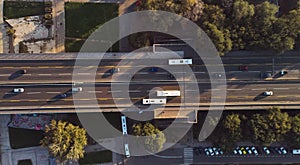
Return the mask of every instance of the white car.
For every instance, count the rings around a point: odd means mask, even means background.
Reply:
[[[82,91],[82,87],[73,87],[72,90],[72,92],[81,92]]]
[[[268,155],[271,153],[269,149],[267,148],[269,147],[263,147],[264,152]]]
[[[24,92],[24,88],[14,88],[13,91],[15,93],[23,93]]]
[[[273,91],[265,91],[264,94],[266,96],[272,96],[273,95]]]

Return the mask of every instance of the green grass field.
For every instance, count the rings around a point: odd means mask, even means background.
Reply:
[[[44,3],[42,2],[32,2],[18,1],[12,2],[14,1],[4,1],[4,13],[3,13],[6,18],[10,19],[14,18],[18,18],[27,16],[42,15],[44,14]]]
[[[94,31],[106,22],[118,16],[118,4],[108,4],[76,3],[65,3],[66,20],[66,44],[65,42],[67,52],[75,52],[79,51],[84,41],[77,41],[73,38],[85,39],[89,37]]]

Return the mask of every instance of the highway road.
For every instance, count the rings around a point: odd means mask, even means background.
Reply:
[[[19,109],[16,107],[21,107],[26,110],[33,107],[36,109],[50,106],[58,108],[73,107],[73,96],[79,93],[71,93],[72,84],[28,84],[26,85],[1,85],[0,90],[0,109],[5,110],[9,107],[11,109]],[[231,82],[233,83],[228,83],[226,93],[227,91],[226,105],[253,105],[258,104],[271,106],[277,104],[283,104],[281,105],[296,103],[300,103],[300,82],[291,84],[289,83],[284,84],[271,82],[261,83],[249,83]],[[86,84],[80,85],[83,89],[82,93],[91,94],[95,94],[100,107],[108,107],[115,108],[114,100],[119,100],[123,107],[127,107],[131,106],[126,101],[126,96],[112,99],[112,93],[127,93],[129,92],[132,102],[139,107],[144,108],[148,106],[142,105],[142,98],[148,98],[149,92],[153,89],[158,87],[165,90],[178,90],[179,88],[178,83],[162,82],[155,83],[132,83],[127,91],[119,90],[112,90],[110,83],[97,83],[94,92],[92,89],[91,84]],[[210,103],[211,95],[210,83],[199,83],[200,94],[199,103],[197,104],[189,101],[195,99],[195,89],[190,89],[188,83],[185,87],[185,99],[182,97],[176,97],[168,98],[167,107],[180,106],[181,99],[186,101],[186,106],[194,106],[192,105],[206,106]],[[77,98],[75,99],[80,102],[82,106],[88,107],[93,97]],[[15,94],[12,90],[16,87],[21,87],[25,89],[24,93]],[[275,94],[272,96],[263,96],[262,93],[267,90],[272,90]],[[217,86],[219,87],[213,90],[221,90],[223,86]],[[61,97],[60,95],[66,93],[68,97]],[[151,98],[158,98],[152,92]],[[122,86],[122,83],[118,83],[118,86]],[[215,96],[212,98],[219,98],[219,96]]]
[[[146,106],[141,105],[141,100],[147,97],[152,88],[159,87],[165,90],[179,90],[178,83],[186,88],[181,90],[186,92],[180,97],[168,98],[168,102],[166,106],[174,109],[180,105],[181,99],[186,101],[186,106],[198,105],[207,108],[210,103],[210,99],[217,98],[221,96],[211,96],[211,86],[206,68],[201,60],[194,60],[194,64],[191,67],[197,78],[200,91],[200,98],[196,98],[195,93],[195,89],[189,87],[191,82],[190,76],[182,66],[168,66],[167,59],[163,60],[159,59],[143,60],[134,59],[122,60],[126,64],[118,67],[121,71],[112,75],[115,76],[129,77],[133,75],[125,71],[129,69],[142,68],[132,79],[130,88],[125,91],[113,91],[110,83],[120,83],[117,85],[122,86],[123,84],[112,79],[110,71],[120,63],[120,60],[116,59],[103,60],[99,65],[92,65],[92,62],[86,61],[83,65],[74,67],[74,60],[30,60],[0,60],[0,108],[2,111],[19,109],[28,110],[32,109],[41,110],[44,108],[52,109],[74,108],[73,103],[73,94],[69,91],[72,87],[72,74],[74,68],[80,68],[83,70],[78,74],[82,80],[83,93],[95,93],[100,106],[114,108],[115,106],[112,97],[112,92],[121,93],[130,93],[131,99],[136,105],[142,109]],[[226,106],[232,106],[244,105],[248,107],[256,105],[265,106],[279,105],[283,106],[292,105],[300,105],[300,76],[299,72],[300,66],[300,58],[293,56],[287,56],[285,57],[250,57],[246,61],[244,58],[236,57],[222,58],[225,70],[225,75],[213,78],[220,79],[227,78],[227,89]],[[159,67],[166,66],[177,70],[173,74],[180,79],[169,78],[169,74],[166,70],[160,69],[156,72],[149,72],[149,63],[155,64]],[[282,69],[288,70],[288,74],[265,79],[260,76],[267,71],[277,73]],[[83,81],[91,76],[91,70],[97,70],[96,79],[96,91],[93,91],[89,82]],[[89,101],[94,98],[84,97],[77,100],[85,107],[89,107]],[[24,93],[16,94],[11,91],[16,87],[21,87],[25,89]],[[124,96],[121,97],[115,98],[125,105],[123,107],[129,107]],[[272,90],[275,95],[266,97],[261,94],[267,90]],[[239,71],[240,65],[248,65],[249,71]],[[212,89],[220,92],[225,86],[218,86],[218,89]],[[198,104],[189,101],[193,98],[199,100]],[[220,67],[207,59],[211,66]],[[68,94],[64,99],[59,95],[64,93]],[[20,71],[25,69],[27,74],[20,74]],[[221,73],[211,73],[213,77]],[[266,107],[260,107],[261,110]]]

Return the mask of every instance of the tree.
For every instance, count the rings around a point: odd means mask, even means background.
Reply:
[[[166,139],[164,133],[150,123],[147,123],[143,125],[141,124],[137,124],[133,125],[133,131],[136,136],[146,136],[144,143],[145,144],[147,149],[148,149],[152,152],[156,152],[160,151],[163,147],[163,145],[166,141]]]
[[[203,7],[204,7],[204,3],[200,0],[142,0],[142,1],[141,5],[138,6],[138,10],[159,10],[171,12],[182,16],[187,18],[193,21],[195,21],[199,19],[202,13]]]
[[[254,114],[251,120],[251,125],[254,136],[254,140],[264,145],[268,145],[272,143],[273,142],[277,142],[283,140],[284,135],[291,130],[291,123],[289,115],[285,112],[286,113],[282,113],[280,109],[275,107],[272,108],[267,110],[268,111],[264,114]]]
[[[52,156],[54,157],[62,164],[70,160],[72,161],[76,161],[84,156],[84,148],[87,144],[87,140],[86,133],[85,129],[79,127],[69,123],[65,122],[52,120],[50,125],[46,126],[45,132],[45,136],[41,141],[42,146],[46,147],[49,151]]]
[[[224,121],[224,126],[229,135],[231,140],[237,142],[242,137],[241,132],[241,120],[239,114],[230,114],[232,115],[227,115]]]
[[[295,116],[292,119],[292,128],[290,132],[286,137],[286,141],[290,142],[289,143],[290,148],[291,147],[295,147],[296,148],[300,147],[300,116],[299,114]]]

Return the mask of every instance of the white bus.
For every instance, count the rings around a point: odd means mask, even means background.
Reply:
[[[130,145],[126,144],[124,145],[125,149],[125,153],[126,157],[130,157],[129,146]]]
[[[157,96],[180,96],[180,91],[174,90],[171,90],[167,91],[157,91]]]
[[[166,99],[143,99],[143,104],[166,104]]]
[[[121,116],[122,129],[123,135],[127,135],[127,129],[126,120],[126,116]]]
[[[169,65],[185,65],[192,64],[192,59],[169,59]]]

